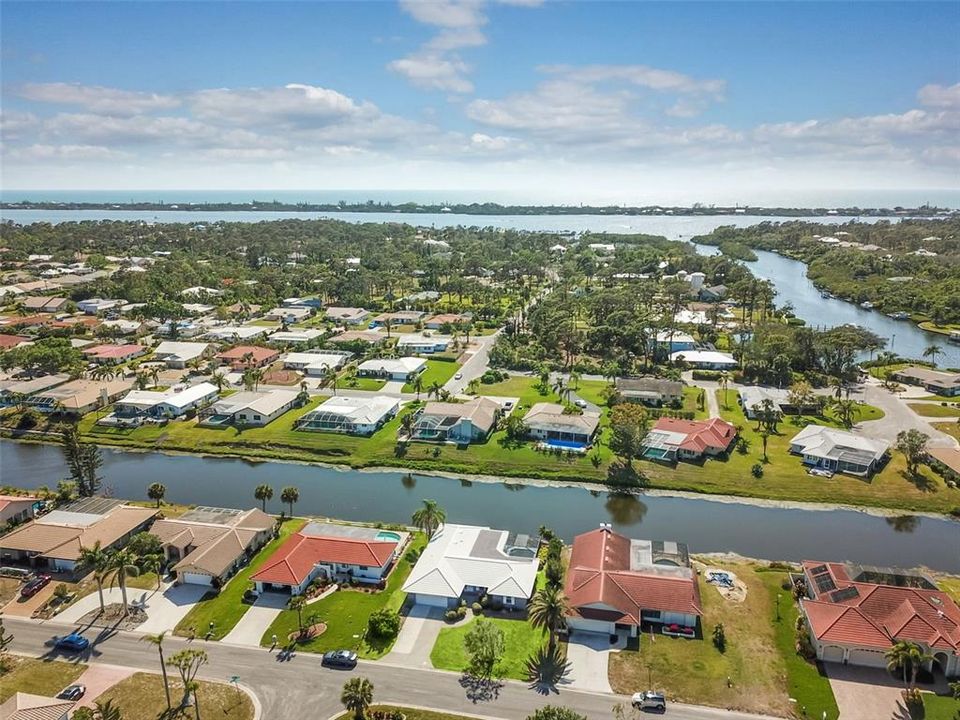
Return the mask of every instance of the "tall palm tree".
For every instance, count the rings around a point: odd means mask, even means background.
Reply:
[[[159,366],[154,366],[148,371],[152,381],[152,385],[155,387],[159,384],[159,380],[161,369]]]
[[[304,628],[303,623],[302,612],[307,603],[306,602],[306,595],[298,594],[292,596],[288,602],[287,607],[297,613],[298,621],[298,630],[302,636]]]
[[[157,634],[151,634],[145,635],[140,638],[141,641],[150,643],[157,647],[160,659],[164,686],[168,711],[172,709],[172,705],[168,678],[163,650],[163,642],[166,632],[166,630]]]
[[[227,381],[226,376],[224,372],[219,370],[212,374],[210,380],[217,388],[218,392],[222,392],[223,388]]]
[[[156,507],[159,508],[166,492],[166,487],[162,483],[156,482],[149,485],[147,489],[148,498],[156,502]]]
[[[434,395],[438,399],[443,388],[441,384],[437,381],[433,381],[428,390],[427,393],[428,400],[431,395]]]
[[[89,568],[93,573],[94,579],[97,584],[101,615],[105,610],[105,606],[103,592],[103,583],[107,574],[109,565],[110,557],[108,552],[101,547],[101,543],[98,539],[91,548],[80,547],[79,563],[82,567]]]
[[[920,668],[925,664],[933,660],[932,655],[926,653],[921,646],[915,643],[906,641],[897,641],[886,653],[888,671],[902,670],[904,683],[908,683],[907,677],[909,672],[910,678],[908,687],[913,688]]]
[[[261,484],[256,487],[254,493],[255,499],[261,501],[262,505],[262,511],[265,512],[266,502],[272,499],[274,492],[272,487],[265,484]]]
[[[730,378],[730,374],[725,371],[721,371],[719,378],[719,382],[720,386],[724,393],[724,408],[729,407],[728,398],[728,393]]]
[[[130,550],[125,548],[110,554],[108,567],[111,578],[111,587],[115,581],[120,586],[123,604],[123,615],[128,614],[128,603],[126,581],[128,577],[136,577],[141,573],[137,564],[138,556]]]
[[[369,679],[361,677],[355,677],[346,682],[343,687],[341,695],[341,702],[348,711],[353,712],[354,716],[357,720],[362,720],[365,716],[366,711],[372,703],[374,687],[372,682]]]
[[[293,517],[293,506],[299,499],[299,491],[297,487],[293,486],[287,486],[282,489],[281,494],[281,501],[289,505],[290,513],[290,517]]]
[[[402,432],[403,432],[409,440],[414,432],[415,423],[414,416],[412,413],[408,413],[402,417],[400,423]]]
[[[161,588],[162,572],[166,559],[165,555],[162,552],[146,554],[140,558],[140,564],[145,572],[154,572],[157,577],[157,590]]]
[[[423,380],[421,376],[417,375],[413,380],[412,384],[417,396],[417,401],[419,401],[420,395],[423,388]]]
[[[185,685],[185,691],[189,694],[193,694],[193,705],[195,713],[195,720],[200,720],[200,714],[198,692],[201,684],[195,680],[190,680]]]
[[[426,533],[428,540],[432,538],[441,525],[443,525],[446,519],[445,511],[433,500],[424,498],[422,507],[415,511],[412,516],[412,522],[417,528]]]
[[[540,589],[533,597],[528,609],[528,615],[530,622],[534,627],[545,629],[549,632],[548,647],[551,655],[556,645],[556,635],[561,624],[568,611],[567,601],[560,587],[549,585]]]
[[[931,344],[930,346],[926,347],[922,353],[923,357],[931,357],[931,362],[936,368],[936,359],[943,351],[941,346],[935,344]]]

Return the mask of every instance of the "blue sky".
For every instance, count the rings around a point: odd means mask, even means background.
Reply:
[[[405,188],[508,189],[531,197],[614,201],[641,193],[724,201],[724,192],[769,188],[956,188],[960,183],[960,3],[673,3],[539,2],[535,0],[406,0],[393,2],[2,3],[3,187],[21,189],[96,188]]]

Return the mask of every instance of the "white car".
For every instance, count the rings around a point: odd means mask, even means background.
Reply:
[[[581,399],[577,399],[574,403],[576,407],[583,409],[587,408],[588,404],[587,406],[587,402]]]
[[[633,708],[643,710],[653,710],[661,712],[665,712],[666,708],[666,701],[663,693],[647,690],[649,691],[639,692],[634,694],[631,699],[631,704]]]
[[[457,380],[463,379],[462,378],[463,376],[462,372],[458,372],[454,375],[454,379]]]

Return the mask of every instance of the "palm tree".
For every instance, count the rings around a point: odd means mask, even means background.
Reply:
[[[423,380],[421,376],[417,375],[413,380],[412,384],[417,396],[417,401],[419,401],[420,395],[423,388]]]
[[[163,642],[166,632],[166,630],[157,634],[150,634],[142,636],[140,640],[144,642],[148,642],[156,646],[159,653],[165,692],[168,711],[172,709],[172,704],[171,700],[169,684],[163,650]]]
[[[156,507],[159,508],[166,492],[166,487],[161,483],[156,482],[149,485],[147,490],[148,498],[152,500],[156,501]]]
[[[346,682],[343,687],[341,697],[341,702],[347,710],[353,712],[355,718],[362,720],[365,716],[366,711],[372,703],[374,687],[372,682],[369,679],[361,677],[355,677]]]
[[[254,494],[256,500],[261,501],[262,505],[262,511],[265,512],[266,502],[272,499],[274,492],[272,486],[264,484],[256,486]]]
[[[293,517],[293,506],[299,499],[299,491],[297,487],[293,486],[287,486],[282,489],[281,494],[281,501],[289,505],[290,513],[290,517]]]
[[[91,548],[81,547],[78,561],[81,566],[92,570],[95,580],[97,584],[101,615],[105,610],[103,591],[103,585],[108,569],[110,557],[108,553],[101,547],[101,543],[98,539]]]
[[[123,615],[128,614],[128,604],[126,582],[127,577],[135,577],[140,574],[140,570],[137,564],[138,557],[130,550],[125,548],[120,550],[115,551],[110,555],[108,567],[112,578],[111,587],[114,581],[119,585],[121,591],[123,604]]]
[[[922,352],[923,357],[930,357],[932,363],[935,368],[937,364],[935,359],[943,352],[941,346],[933,344],[924,349],[923,354]]]
[[[428,399],[432,394],[438,399],[443,388],[441,384],[437,381],[433,381],[428,390],[427,395]]]
[[[725,371],[720,372],[719,380],[720,386],[724,393],[724,408],[729,407],[728,398],[728,393],[730,378],[730,374]]]
[[[400,423],[402,431],[407,438],[410,439],[414,431],[415,423],[414,416],[412,413],[408,413],[402,417]]]
[[[152,572],[156,573],[157,579],[157,591],[161,586],[161,575],[166,559],[165,554],[161,553],[153,553],[145,555],[140,558],[140,563],[143,569],[148,572]]]
[[[423,506],[412,514],[412,523],[419,529],[427,534],[428,540],[432,538],[441,525],[443,525],[446,519],[445,511],[433,500],[427,499],[423,500]]]
[[[154,366],[148,371],[154,387],[159,384],[159,380],[161,369],[159,366]]]
[[[93,380],[101,381],[102,380],[112,380],[117,376],[117,371],[112,367],[108,365],[100,365],[91,371],[90,375]]]
[[[568,609],[567,601],[560,587],[549,585],[540,589],[534,596],[529,606],[528,614],[530,622],[534,627],[545,629],[549,632],[548,646],[549,652],[553,653],[556,643],[556,635],[560,625],[567,613]]]
[[[227,381],[226,376],[224,372],[219,370],[212,374],[210,380],[217,388],[218,392],[222,392],[223,388]]]
[[[306,597],[300,593],[292,596],[288,602],[287,608],[296,612],[298,619],[298,629],[300,634],[302,635],[304,630],[302,614],[303,609],[306,605]]]
[[[933,660],[932,656],[924,652],[923,648],[916,643],[905,641],[897,641],[886,653],[888,671],[902,670],[904,683],[907,684],[907,676],[909,671],[910,678],[908,687],[913,688],[916,683],[917,674],[923,665]]]
[[[122,720],[122,714],[120,708],[113,704],[112,698],[105,701],[95,700],[95,708],[92,714],[93,720]]]
[[[185,685],[185,690],[188,695],[193,694],[193,705],[195,712],[195,720],[200,720],[199,699],[197,694],[201,684],[195,680],[190,680]]]
[[[833,404],[834,408],[834,412],[838,420],[846,427],[851,427],[860,411],[858,402],[847,399],[845,400],[835,400]]]

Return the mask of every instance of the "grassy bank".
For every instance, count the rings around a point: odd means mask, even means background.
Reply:
[[[543,645],[546,637],[542,630],[534,628],[530,623],[523,619],[492,618],[487,621],[498,627],[504,634],[505,653],[497,671],[504,677],[517,680],[527,680],[525,662],[536,649]],[[430,656],[431,662],[435,668],[460,672],[468,666],[468,657],[464,647],[464,638],[476,619],[458,626],[445,628],[441,630]]]

